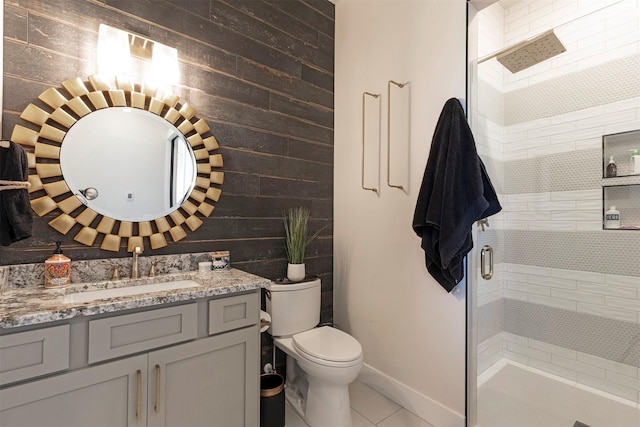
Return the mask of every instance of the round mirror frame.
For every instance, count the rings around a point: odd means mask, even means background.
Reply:
[[[106,76],[92,75],[89,79],[91,91],[80,78],[69,79],[61,84],[68,96],[55,88],[49,88],[38,96],[45,109],[30,103],[19,117],[37,126],[36,130],[16,124],[11,137],[12,141],[26,147],[30,173],[29,177],[30,193],[41,193],[31,200],[32,209],[41,217],[57,209],[62,212],[47,224],[65,236],[77,224],[83,226],[73,239],[87,246],[93,246],[99,234],[104,235],[99,249],[118,252],[123,238],[127,239],[127,250],[131,251],[137,246],[144,248],[144,240],[148,237],[150,249],[158,249],[168,245],[165,232],[176,242],[188,236],[184,226],[193,232],[203,224],[201,216],[209,217],[214,209],[212,202],[217,202],[222,194],[219,185],[223,184],[224,174],[218,169],[223,166],[222,155],[214,153],[219,147],[206,122],[196,116],[196,110],[186,103],[180,105],[178,96],[170,93],[160,94],[157,89],[143,86],[138,92],[132,81],[119,78],[113,84]],[[194,187],[181,206],[166,216],[143,222],[121,221],[99,214],[85,205],[71,192],[63,177],[59,160],[61,147],[67,131],[81,118],[97,110],[110,107],[127,107],[145,110],[164,118],[182,133],[192,149],[196,160],[197,174]]]

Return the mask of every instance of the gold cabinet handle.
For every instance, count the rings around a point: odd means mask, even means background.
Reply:
[[[493,273],[493,250],[491,246],[485,245],[481,250],[481,275],[483,279],[488,280],[492,279]],[[488,252],[489,256],[489,273],[486,272],[486,264],[485,257]]]
[[[363,92],[362,99],[362,162],[361,183],[362,189],[375,192],[377,195],[378,189],[374,187],[366,187],[365,184],[365,140],[366,142],[365,133],[365,102],[366,96],[370,96],[374,98],[379,98],[381,94],[376,94],[368,92]]]
[[[142,403],[142,372],[141,370],[137,370],[137,396],[136,415],[136,419],[139,420],[141,419]]]
[[[161,369],[159,364],[155,364],[156,376],[156,393],[155,404],[154,408],[156,413],[160,412],[160,408],[161,388]]]

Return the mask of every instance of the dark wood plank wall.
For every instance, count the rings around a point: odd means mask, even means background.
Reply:
[[[222,187],[222,196],[210,218],[204,218],[204,225],[183,240],[153,253],[166,254],[231,250],[232,266],[273,279],[284,276],[286,268],[281,214],[289,207],[306,206],[312,211],[311,231],[328,225],[308,249],[307,269],[323,279],[322,322],[332,322],[333,121],[334,7],[328,0],[6,0],[4,10],[4,95],[2,137],[8,140],[16,123],[27,125],[18,115],[48,87],[59,87],[62,81],[76,76],[84,79],[95,72],[98,25],[102,23],[137,33],[178,49],[181,77],[177,95],[197,109],[198,116],[206,120],[219,142],[224,160],[225,181]],[[0,265],[42,262],[49,256],[56,240],[61,240],[66,254],[76,260],[130,256],[123,247],[119,253],[101,251],[98,247],[89,248],[74,241],[75,229],[64,237],[46,224],[58,214],[53,213],[41,218],[35,217],[34,237],[0,249]]]

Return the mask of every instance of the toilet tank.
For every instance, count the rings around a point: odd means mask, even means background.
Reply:
[[[314,328],[320,321],[321,293],[321,279],[317,279],[306,282],[286,284],[273,282],[266,286],[266,311],[271,315],[271,325],[268,332],[273,336],[285,337]]]

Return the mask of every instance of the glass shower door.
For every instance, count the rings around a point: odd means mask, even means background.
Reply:
[[[478,29],[478,60],[472,69],[469,117],[478,150],[502,203],[503,211],[489,219],[489,227],[474,227],[474,251],[470,259],[468,367],[468,424],[486,427],[640,426],[640,230],[603,228],[603,216],[615,203],[624,226],[640,225],[640,176],[625,173],[606,179],[603,137],[640,130],[640,3],[636,0],[579,1],[575,0],[499,1],[480,11],[474,19]],[[485,245],[493,248],[494,269],[491,279],[482,279],[481,256]],[[615,155],[617,163],[628,169],[629,157],[621,148]],[[517,50],[515,62],[501,59]],[[551,32],[563,48],[546,38]]]

